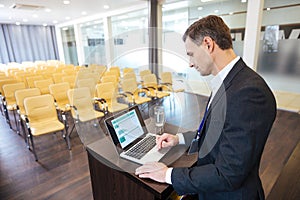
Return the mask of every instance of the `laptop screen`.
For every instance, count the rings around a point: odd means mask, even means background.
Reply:
[[[124,114],[111,120],[111,123],[114,129],[116,135],[118,139],[119,143],[123,149],[144,134],[144,131],[137,114],[135,109],[131,109],[133,110],[130,110]]]

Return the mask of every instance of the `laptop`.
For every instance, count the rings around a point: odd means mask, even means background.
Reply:
[[[134,106],[126,110],[121,112],[113,116],[106,119],[105,122],[106,127],[120,157],[141,164],[148,162],[158,161],[169,151],[171,147],[165,148],[158,150],[156,144],[156,135],[148,132],[143,119],[139,110],[138,106]]]

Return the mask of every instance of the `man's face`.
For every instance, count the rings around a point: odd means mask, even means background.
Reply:
[[[211,74],[213,69],[214,64],[211,56],[208,50],[208,47],[202,42],[203,43],[199,46],[192,41],[191,38],[187,37],[185,44],[187,54],[189,57],[190,67],[194,67],[197,71],[199,71],[202,76],[206,76]]]

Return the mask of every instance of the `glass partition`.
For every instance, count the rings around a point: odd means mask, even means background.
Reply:
[[[133,68],[137,71],[143,69],[148,69],[148,64],[149,60],[148,55],[148,18],[148,10],[146,9],[136,11],[111,17],[112,34],[113,40],[111,43],[113,44],[113,55],[109,65],[113,66],[118,66],[122,68]]]
[[[61,28],[61,32],[63,48],[65,59],[65,63],[68,64],[78,65],[78,59],[76,45],[75,35],[73,26],[66,26],[68,27],[63,27]]]
[[[273,90],[278,91],[286,91],[296,93],[300,93],[300,23],[299,12],[300,6],[299,1],[291,0],[284,1],[274,0],[265,0],[262,22],[262,28],[258,59],[257,70],[268,82]]]
[[[89,65],[87,64],[92,64],[105,65],[106,63],[105,44],[104,33],[103,24],[102,20],[95,20],[97,21],[93,21],[80,24],[80,30],[81,34],[82,42],[84,57],[84,64]]]
[[[192,90],[192,92],[200,93],[205,95],[209,94],[206,84],[201,84],[206,88],[199,88],[199,81],[204,83],[206,79],[210,79],[212,77],[201,77],[200,73],[195,73],[195,70],[188,67],[188,58],[186,55],[184,44],[181,38],[183,34],[190,24],[201,18],[211,14],[221,16],[231,30],[233,42],[233,47],[238,56],[243,56],[243,48],[247,9],[247,2],[237,1],[201,1],[193,0],[191,1],[176,1],[178,2],[163,5],[162,22],[163,20],[163,34],[162,38],[163,52],[163,71],[169,71],[173,72],[173,75],[180,79],[185,79],[188,77],[189,88],[186,90]]]

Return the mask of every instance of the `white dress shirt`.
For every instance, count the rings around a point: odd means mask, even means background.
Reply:
[[[236,63],[240,58],[238,55],[236,58],[235,58],[227,65],[220,71],[218,73],[210,82],[209,85],[212,92],[212,95],[209,102],[208,103],[207,109],[209,108],[212,101],[216,93],[223,83],[224,80],[230,71]],[[171,184],[172,184],[171,180],[171,176],[173,168],[168,168],[165,179],[166,183]],[[178,133],[177,135],[179,140],[179,144],[185,144],[185,141],[182,133]]]

